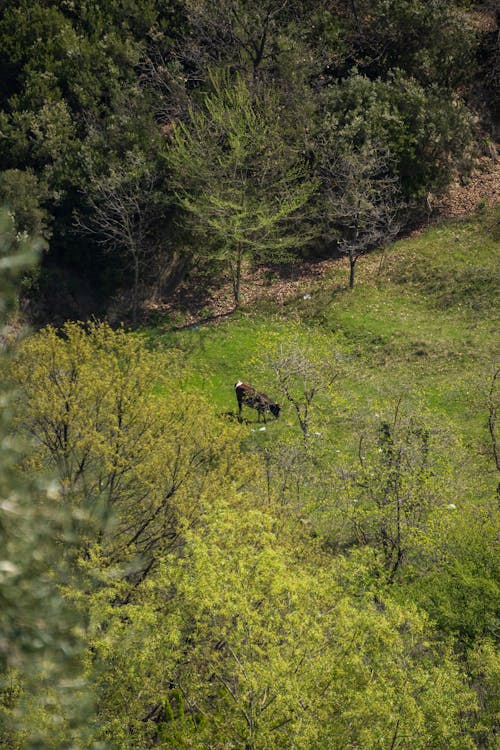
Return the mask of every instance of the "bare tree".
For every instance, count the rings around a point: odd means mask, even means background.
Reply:
[[[140,284],[142,280],[142,270],[154,254],[155,244],[153,229],[158,220],[158,177],[140,156],[129,156],[128,161],[113,167],[106,176],[92,176],[87,201],[92,212],[87,217],[76,216],[76,225],[82,232],[94,235],[98,242],[112,252],[120,252],[133,276],[132,295],[132,319],[134,326],[137,322]]]
[[[401,228],[401,215],[404,203],[400,195],[398,178],[392,174],[390,168],[391,162],[390,153],[384,148],[368,142],[360,147],[324,148],[319,166],[320,177],[323,187],[323,202],[321,210],[324,236],[337,239],[339,248],[350,260],[349,288],[354,287],[356,263],[362,255],[393,239]]]
[[[380,549],[388,575],[388,582],[392,583],[410,551],[410,543],[413,530],[422,526],[433,507],[445,497],[444,484],[449,489],[450,477],[446,475],[439,476],[436,467],[439,457],[440,440],[445,440],[447,436],[432,428],[418,413],[405,418],[401,413],[401,399],[397,399],[392,420],[381,420],[371,434],[360,436],[358,453],[359,469],[354,475],[351,490],[355,492],[357,505],[353,511],[353,525],[357,538],[364,543],[371,543]]]
[[[304,440],[309,439],[313,401],[319,394],[327,392],[339,374],[339,364],[335,356],[329,358],[321,356],[315,356],[304,347],[298,344],[281,345],[277,351],[270,359],[269,364],[275,375],[280,391],[295,411]]]
[[[288,20],[292,20],[295,27],[298,17],[304,13],[302,0],[229,0],[186,0],[183,4],[184,21],[174,39],[165,39],[161,34],[149,40],[148,48],[138,65],[141,87],[151,93],[156,121],[161,123],[163,132],[168,135],[175,122],[188,120],[193,102],[192,92],[200,86],[209,83],[211,70],[215,68],[230,68],[231,72],[243,75],[247,81],[256,83],[264,74],[273,71],[280,56],[289,55],[293,44],[282,44]],[[282,92],[284,103],[290,101],[290,80],[287,90]],[[297,75],[297,65],[292,65],[294,80]],[[304,100],[304,88],[300,87],[300,95]],[[294,122],[297,118],[297,108],[294,108]],[[305,62],[306,55],[301,55],[301,63]],[[283,90],[284,82],[281,78],[280,86]]]
[[[159,45],[153,46],[138,63],[139,77],[141,88],[152,95],[150,99],[155,121],[159,124],[161,132],[165,136],[170,135],[176,121],[187,119],[191,102],[189,87],[194,81],[199,83],[200,76],[195,72],[188,73],[182,66],[181,62],[186,53],[183,44],[173,55],[170,49],[166,51]]]
[[[497,415],[498,401],[498,397],[496,394],[497,388],[500,381],[500,367],[493,374],[488,395],[488,426],[491,442],[492,455],[494,460],[497,471],[500,472],[500,439],[498,435]],[[500,505],[500,481],[497,486],[497,494]]]
[[[275,60],[278,54],[277,38],[283,31],[283,23],[287,14],[299,12],[299,4],[294,0],[259,0],[245,3],[232,0],[220,0],[216,4],[210,0],[186,0],[186,9],[192,31],[190,42],[185,48],[184,54],[202,68],[206,68],[208,64],[223,62],[230,59],[237,62],[242,70],[252,69],[254,76],[264,63]]]

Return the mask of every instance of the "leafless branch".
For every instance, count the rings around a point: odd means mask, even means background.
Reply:
[[[496,467],[499,472],[500,470],[500,455],[499,442],[497,434],[497,409],[498,401],[495,397],[495,392],[497,381],[500,377],[500,368],[494,372],[491,382],[488,398],[489,417],[488,415],[488,426],[492,444],[492,449]]]

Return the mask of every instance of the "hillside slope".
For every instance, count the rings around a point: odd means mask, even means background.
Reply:
[[[279,389],[269,364],[279,347],[302,346],[310,352],[330,352],[346,364],[334,388],[338,403],[335,424],[329,428],[340,449],[355,453],[360,434],[376,413],[389,418],[399,402],[407,413],[427,412],[435,424],[442,424],[465,443],[469,477],[481,472],[490,488],[495,481],[487,423],[488,387],[500,352],[498,344],[500,275],[498,210],[432,225],[428,229],[361,260],[356,288],[347,290],[347,270],[343,261],[327,261],[309,267],[309,274],[290,281],[254,287],[255,300],[232,314],[174,330],[178,317],[159,318],[156,326],[145,329],[153,341],[184,350],[190,375],[186,387],[200,388],[221,412],[232,414],[236,407],[232,384],[238,379],[253,382],[277,397]],[[279,433],[296,430],[293,410],[289,404],[279,422],[268,429]]]
[[[344,267],[347,275],[347,259],[336,258],[310,262],[304,261],[299,264],[279,267],[247,269],[243,281],[242,301],[245,306],[260,298],[272,299],[284,304],[287,299],[295,295],[309,293],[328,272],[335,268]],[[456,179],[443,197],[431,200],[427,226],[451,219],[473,217],[476,211],[480,212],[500,205],[500,159],[483,157],[465,183]],[[179,287],[169,301],[152,299],[146,307],[146,319],[166,315],[180,326],[198,324],[212,317],[228,315],[235,308],[229,278],[218,284],[207,285],[206,279],[198,279],[195,272],[191,279]],[[412,231],[411,236],[419,236],[427,227],[423,225]],[[370,263],[369,258],[360,262]]]

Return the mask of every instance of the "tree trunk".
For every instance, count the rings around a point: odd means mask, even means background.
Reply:
[[[134,328],[137,324],[138,310],[138,299],[139,277],[139,257],[137,253],[134,253],[134,280],[133,289],[132,312],[132,321]]]
[[[236,307],[239,307],[240,301],[241,272],[242,260],[242,251],[238,247],[235,266],[233,270],[233,293]]]
[[[159,299],[162,299],[176,288],[185,277],[189,269],[191,261],[191,257],[186,254],[184,255],[175,250],[167,266],[160,266],[158,270],[158,278],[155,293]]]
[[[359,32],[360,30],[360,24],[358,11],[357,7],[356,0],[351,0],[350,3],[353,14],[355,18],[357,31]]]
[[[349,256],[350,267],[349,286],[350,289],[353,289],[354,285],[355,277],[355,267],[357,259],[357,256],[354,255],[350,253]]]

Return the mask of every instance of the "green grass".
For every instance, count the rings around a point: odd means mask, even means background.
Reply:
[[[215,324],[208,323],[188,328],[182,331],[162,333],[158,328],[148,332],[155,342],[168,347],[176,347],[184,353],[188,365],[185,386],[201,389],[219,410],[226,411],[234,409],[235,405],[234,384],[238,379],[252,379],[251,373],[255,366],[252,362],[258,353],[260,345],[272,332],[278,336],[286,334],[286,321],[267,317],[246,311],[237,313],[231,318]]]
[[[431,412],[437,422],[445,422],[473,448],[480,460],[488,443],[486,394],[495,363],[499,358],[499,259],[498,212],[434,227],[421,235],[395,243],[389,249],[359,260],[355,290],[346,289],[346,268],[340,264],[311,292],[311,299],[305,301],[302,294],[281,307],[265,301],[245,308],[228,318],[176,332],[168,330],[169,320],[146,332],[153,342],[183,350],[187,365],[185,387],[200,389],[220,413],[234,412],[236,407],[233,384],[240,377],[266,389],[272,386],[272,378],[260,361],[268,341],[287,341],[293,324],[295,333],[312,343],[330,341],[332,349],[343,351],[350,363],[346,376],[336,385],[358,421],[376,410],[389,414],[400,398],[404,409],[417,405]],[[347,444],[353,443],[351,418],[338,422],[336,439]],[[284,419],[267,429],[279,433],[289,430],[293,415],[285,413]]]

